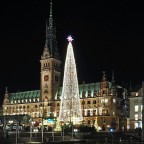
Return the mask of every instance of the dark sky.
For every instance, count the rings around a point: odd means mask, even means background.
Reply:
[[[102,71],[106,71],[108,80],[110,80],[113,69],[115,73],[115,79],[118,84],[122,82],[128,83],[131,81],[133,86],[140,83],[144,80],[144,54],[142,51],[144,47],[144,17],[143,4],[132,1],[112,0],[114,1],[104,0],[97,1],[93,0],[89,1],[79,0],[53,0],[53,18],[56,25],[58,46],[61,58],[64,64],[67,45],[68,43],[66,37],[71,34],[74,40],[73,44],[76,62],[79,84],[83,81],[87,83],[100,81],[102,76]],[[16,0],[10,1],[6,1],[0,2],[0,92],[2,98],[7,85],[9,92],[13,92],[38,89],[40,88],[40,59],[44,47],[45,37],[45,23],[49,16],[49,0]]]

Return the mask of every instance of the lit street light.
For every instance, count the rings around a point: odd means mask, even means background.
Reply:
[[[33,130],[35,134],[35,138],[36,136],[36,132],[37,134],[38,130],[39,129],[35,128]]]

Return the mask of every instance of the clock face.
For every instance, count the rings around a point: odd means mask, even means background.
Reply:
[[[45,75],[44,77],[44,81],[48,81],[49,78],[48,75]]]

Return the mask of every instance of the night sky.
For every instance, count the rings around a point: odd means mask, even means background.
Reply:
[[[69,34],[74,38],[73,45],[77,68],[78,78],[80,84],[84,81],[87,83],[100,81],[102,77],[102,71],[106,71],[107,79],[111,80],[112,71],[115,71],[115,79],[118,84],[125,83],[129,86],[130,80],[133,87],[137,84],[141,84],[144,79],[144,54],[142,51],[144,47],[144,13],[142,4],[131,1],[113,0],[115,1],[103,0],[98,1],[70,0],[53,0],[53,18],[56,25],[57,33],[57,43],[61,59],[64,65],[67,45],[68,43],[66,38]],[[6,85],[8,88],[8,92],[13,92],[29,90],[35,90],[40,88],[40,59],[43,51],[45,40],[45,23],[49,16],[49,0],[16,0],[12,1],[6,1],[0,2],[0,96],[2,100]]]

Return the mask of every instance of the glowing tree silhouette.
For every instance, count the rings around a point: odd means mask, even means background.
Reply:
[[[82,113],[80,101],[79,92],[78,82],[77,75],[76,66],[73,49],[72,43],[72,39],[73,40],[71,36],[67,36],[69,37],[67,38],[69,43],[68,44],[66,57],[64,70],[64,74],[63,83],[62,92],[60,108],[59,117],[59,121],[61,121],[65,123],[71,123],[76,124],[81,123],[82,119]]]

